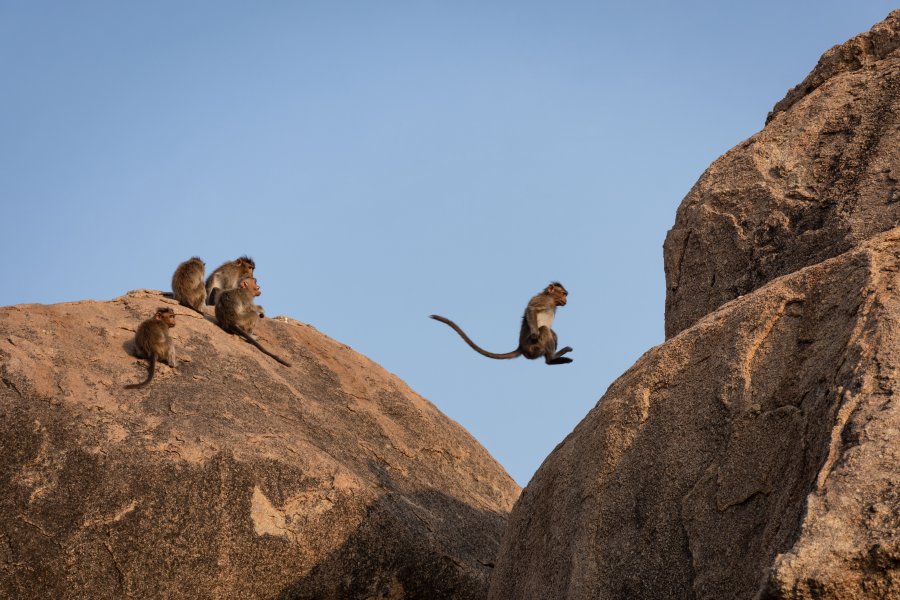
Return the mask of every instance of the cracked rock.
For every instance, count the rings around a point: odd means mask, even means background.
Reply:
[[[869,31],[827,51],[814,71],[776,106],[765,128],[715,161],[684,198],[663,246],[666,281],[666,337],[671,337],[730,300],[752,291],[773,279],[845,252],[855,245],[900,223],[900,36],[900,9]]]
[[[693,598],[714,600],[839,598],[853,600],[900,598],[900,463],[897,459],[900,406],[900,300],[891,288],[900,284],[900,228],[895,228],[842,255],[778,279],[704,317],[697,324],[650,351],[613,384],[590,413],[544,462],[514,507],[497,562],[489,598],[497,599]]]

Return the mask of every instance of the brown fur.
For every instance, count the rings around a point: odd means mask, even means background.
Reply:
[[[523,315],[518,347],[514,351],[501,354],[488,352],[475,344],[458,325],[446,318],[438,315],[431,315],[432,319],[445,323],[456,331],[470,347],[486,357],[497,359],[511,359],[522,355],[529,359],[535,359],[543,356],[546,363],[554,365],[571,363],[573,359],[562,356],[573,350],[569,345],[557,352],[558,337],[551,327],[558,306],[564,306],[567,302],[567,292],[560,282],[553,282],[530,300]]]
[[[181,304],[202,314],[202,308],[207,296],[206,288],[204,282],[205,263],[198,257],[194,257],[181,263],[176,269],[172,278],[173,297]]]
[[[243,256],[233,261],[230,261],[223,264],[213,271],[208,278],[205,285],[207,297],[206,304],[211,305],[216,304],[217,296],[223,291],[236,288],[241,280],[246,277],[252,278],[254,276],[255,262],[249,257]]]
[[[126,385],[126,389],[135,389],[145,387],[153,379],[157,360],[165,362],[173,368],[177,366],[174,348],[174,342],[169,333],[169,329],[175,327],[175,310],[169,307],[163,307],[158,309],[153,317],[142,322],[137,329],[134,341],[137,355],[142,358],[146,358],[150,360],[148,375],[146,379],[141,383]]]
[[[215,316],[220,326],[227,332],[237,334],[266,354],[285,366],[291,366],[289,363],[264,348],[252,335],[253,330],[258,322],[264,315],[263,309],[254,303],[254,298],[261,294],[258,284],[253,277],[245,277],[240,282],[237,287],[220,293],[215,306]]]

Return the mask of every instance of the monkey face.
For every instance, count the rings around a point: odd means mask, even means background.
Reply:
[[[250,290],[253,296],[257,296],[261,295],[261,290],[259,285],[255,278],[246,278],[241,281],[241,287]]]
[[[545,290],[554,300],[557,306],[565,306],[567,303],[567,291],[561,284],[553,283]]]
[[[166,308],[158,310],[155,316],[156,319],[161,321],[165,324],[170,328],[173,328],[175,325],[175,316],[176,314],[174,310],[170,308]]]
[[[239,271],[242,276],[253,277],[255,266],[255,262],[250,258],[246,256],[242,256],[234,262],[239,267]]]

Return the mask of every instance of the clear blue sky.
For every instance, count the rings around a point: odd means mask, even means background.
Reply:
[[[640,354],[663,340],[664,280],[661,245],[680,201],[711,161],[762,127],[769,108],[812,69],[822,52],[883,20],[893,6],[881,1],[632,2],[161,2],[0,0],[0,194],[7,276],[0,292],[0,305],[112,298],[139,287],[167,289],[174,266],[196,253],[212,267],[246,252],[256,259],[266,312],[298,318],[376,360],[468,429],[523,486],[543,460]],[[426,318],[435,311],[459,322],[481,346],[500,353],[514,349],[520,316],[527,299],[554,278],[570,290],[570,302],[556,317],[560,341],[575,348],[572,365],[553,367],[525,360],[493,361],[470,351],[449,328]]]

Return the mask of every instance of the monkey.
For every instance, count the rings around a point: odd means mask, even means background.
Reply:
[[[145,381],[135,384],[126,385],[125,389],[135,389],[145,387],[153,378],[157,361],[167,362],[173,368],[178,367],[174,349],[174,342],[169,333],[169,329],[175,327],[175,310],[169,307],[160,307],[153,317],[142,322],[137,329],[134,342],[137,350],[137,355],[142,358],[146,358],[150,360],[148,376]]]
[[[193,257],[178,266],[173,275],[172,280],[173,297],[182,305],[192,309],[199,313],[203,314],[202,307],[205,302],[207,295],[204,279],[205,263],[198,257]]]
[[[284,365],[290,367],[290,363],[265,349],[252,334],[259,319],[264,317],[264,312],[262,308],[254,303],[253,298],[262,294],[255,277],[243,277],[237,287],[223,291],[218,294],[215,307],[215,315],[219,325],[227,332],[237,334],[269,356]]]
[[[469,346],[484,356],[495,359],[509,359],[524,356],[528,359],[536,359],[543,356],[547,365],[555,365],[571,363],[572,359],[563,355],[574,350],[568,345],[557,352],[558,336],[551,328],[557,307],[566,305],[568,292],[560,282],[552,282],[545,289],[530,300],[523,314],[518,347],[514,351],[501,354],[488,352],[477,346],[453,321],[438,315],[431,315],[430,318],[445,323],[457,332]]]
[[[207,296],[206,301],[207,305],[215,305],[218,294],[225,290],[236,288],[242,278],[247,277],[252,278],[254,275],[255,263],[249,256],[243,256],[235,260],[224,263],[212,272],[205,284]]]

